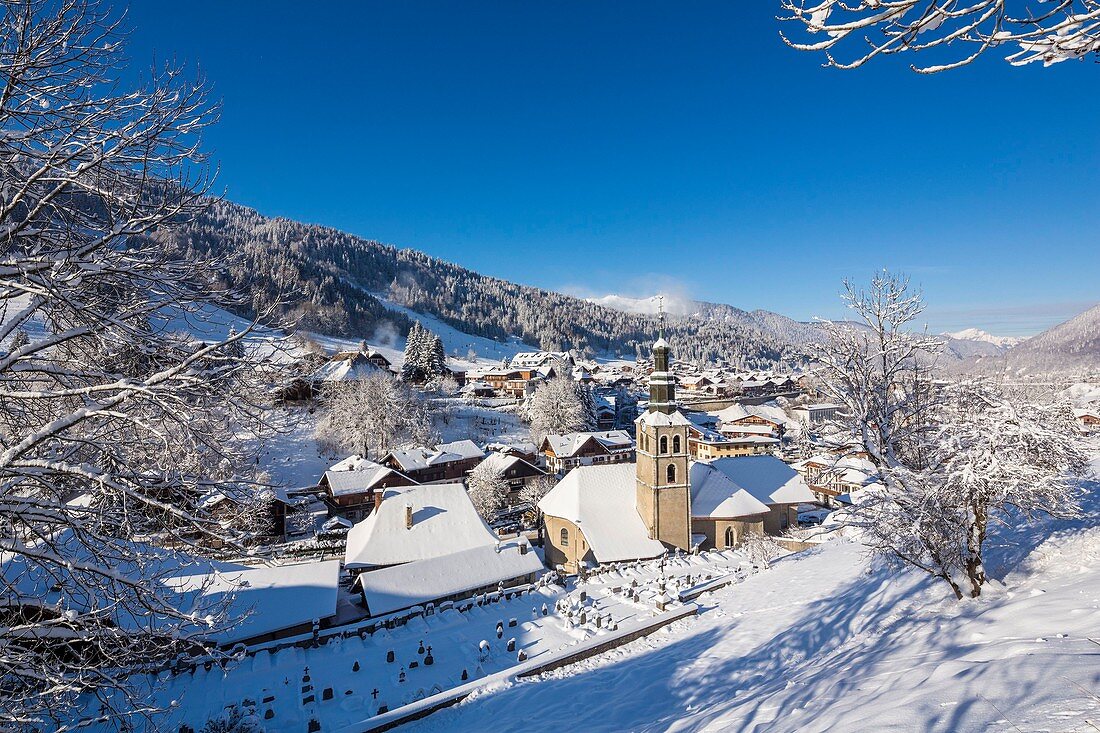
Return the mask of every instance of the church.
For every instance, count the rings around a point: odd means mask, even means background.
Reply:
[[[771,455],[724,458],[708,461],[693,461],[689,454],[688,437],[697,428],[680,410],[675,398],[675,379],[670,367],[672,349],[662,335],[652,346],[654,368],[649,381],[650,398],[647,411],[636,419],[636,463],[578,466],[568,473],[538,504],[544,518],[546,564],[573,573],[586,566],[654,558],[673,548],[683,550],[737,548],[748,534],[781,533],[796,522],[796,505],[815,498],[798,473]]]

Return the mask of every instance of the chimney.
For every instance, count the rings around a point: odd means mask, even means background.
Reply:
[[[528,545],[525,541],[519,545],[519,549],[520,555],[526,555],[528,551]]]
[[[410,530],[413,526],[413,508],[411,503],[406,503],[405,508],[406,528]]]

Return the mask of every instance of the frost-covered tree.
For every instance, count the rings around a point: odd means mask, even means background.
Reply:
[[[530,424],[531,434],[536,443],[540,443],[547,434],[562,434],[585,430],[595,423],[593,411],[587,406],[582,396],[582,390],[587,391],[583,386],[566,377],[558,377],[546,381],[539,385],[524,403],[523,412]]]
[[[319,419],[315,431],[315,437],[323,449],[330,454],[353,452],[366,457],[381,458],[396,442],[409,440],[424,444],[434,442],[429,408],[424,399],[407,385],[390,374],[379,370],[371,372],[363,378],[334,384],[324,395]]]
[[[909,52],[923,52],[930,61],[912,65],[912,69],[926,74],[964,66],[991,48],[1010,48],[1005,60],[1014,65],[1040,62],[1046,65],[1096,55],[1100,48],[1100,0],[972,0],[962,3],[951,0],[780,0],[784,14],[779,19],[801,28],[797,36],[784,32],[783,39],[795,49],[825,53],[827,67],[856,68],[879,56]],[[845,48],[843,59],[836,53]]]
[[[425,359],[425,331],[418,321],[413,323],[407,335],[404,353],[404,359],[401,370],[401,378],[406,382],[422,382],[426,376],[423,367]]]
[[[935,380],[931,360],[941,342],[911,329],[923,309],[922,298],[904,278],[881,272],[864,291],[846,283],[845,301],[858,323],[825,323],[830,340],[818,348],[819,373],[827,398],[845,407],[843,416],[832,425],[834,438],[849,439],[850,451],[867,454],[878,471],[878,484],[866,489],[847,513],[847,523],[860,529],[862,537],[874,552],[944,580],[958,598],[979,595],[986,580],[982,554],[991,523],[1010,520],[1014,513],[1068,513],[1074,510],[1074,475],[1083,461],[1071,437],[1069,406],[1027,402],[988,383]]]
[[[29,336],[26,330],[20,328],[12,338],[11,342],[8,349],[9,353],[16,351],[27,345],[29,342]]]
[[[182,224],[206,208],[209,183],[199,137],[216,114],[202,82],[187,82],[175,66],[155,68],[141,87],[129,89],[117,81],[124,62],[125,33],[118,16],[93,0],[9,0],[0,4],[0,342],[12,338],[17,347],[0,356],[0,593],[5,611],[0,626],[0,729],[64,731],[91,721],[113,726],[152,712],[148,702],[130,695],[129,678],[136,671],[194,651],[198,635],[224,627],[221,607],[183,609],[165,578],[180,571],[177,561],[215,535],[230,552],[242,553],[246,538],[207,513],[202,499],[215,489],[245,502],[258,490],[248,438],[263,430],[267,416],[260,398],[274,369],[234,350],[247,331],[224,341],[202,343],[173,331],[165,317],[201,319],[209,304],[236,307],[218,280],[223,263],[208,257],[185,257],[150,234]],[[15,336],[32,322],[38,335],[32,342]]]
[[[487,520],[492,520],[499,511],[505,507],[507,500],[509,489],[508,483],[500,469],[495,467],[488,461],[483,461],[471,471],[467,481],[468,495],[480,516]]]

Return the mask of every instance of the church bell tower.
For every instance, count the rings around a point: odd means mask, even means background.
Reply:
[[[647,411],[636,420],[637,461],[636,468],[636,507],[652,538],[659,540],[668,546],[689,550],[691,546],[691,527],[688,434],[690,423],[679,410],[675,400],[674,377],[670,367],[671,349],[663,336],[664,314],[662,297],[660,312],[661,329],[652,349],[654,367],[649,380],[650,397]]]

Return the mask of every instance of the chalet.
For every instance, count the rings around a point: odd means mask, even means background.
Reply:
[[[485,458],[485,452],[469,439],[450,443],[440,444],[433,448],[417,447],[393,450],[381,459],[380,463],[402,473],[418,484],[445,482],[461,480],[479,463]]]
[[[846,498],[861,490],[875,486],[878,482],[878,474],[873,464],[863,455],[848,455],[839,458],[828,454],[819,454],[793,464],[791,467],[799,473],[821,503],[832,505],[838,503],[847,503]]]
[[[360,351],[349,351],[336,353],[332,358],[313,373],[310,380],[316,388],[331,384],[358,380],[364,378],[381,370],[388,371],[388,367],[380,367],[364,353]]]
[[[524,486],[538,479],[546,476],[546,472],[519,456],[495,452],[490,452],[481,464],[487,464],[498,473],[507,482],[509,489],[507,504],[511,506],[517,505],[521,502],[520,493]]]
[[[386,371],[393,371],[392,364],[388,358],[376,349],[369,349],[364,352],[364,354],[367,360],[373,364],[379,369]]]
[[[328,502],[336,514],[346,517],[353,521],[358,521],[370,513],[378,502],[383,491],[387,488],[398,486],[412,486],[418,483],[406,475],[388,466],[357,456],[353,456],[334,465],[324,473],[319,482],[319,487],[324,491]]]
[[[523,399],[532,392],[542,382],[556,377],[559,373],[553,366],[545,367],[515,369],[511,368],[484,372],[479,377],[479,381],[489,384],[497,395],[517,399]]]
[[[728,434],[711,430],[698,430],[689,434],[688,441],[690,455],[695,460],[707,460],[728,457],[773,454],[781,445],[780,439],[769,434],[762,435],[746,434]]]
[[[628,433],[622,429],[596,432],[579,432],[562,435],[552,434],[545,437],[541,446],[541,451],[545,457],[547,469],[551,473],[562,474],[577,466],[630,461],[635,456],[634,442]]]
[[[539,370],[553,367],[559,374],[570,374],[576,365],[576,361],[569,353],[565,352],[538,351],[538,352],[519,352],[509,360],[508,365],[509,369]]]
[[[464,396],[485,398],[494,396],[496,393],[495,388],[489,383],[479,379],[479,380],[470,381],[460,387],[459,394]]]
[[[720,431],[729,435],[759,435],[766,434],[758,429],[744,426],[765,426],[771,435],[782,438],[789,419],[781,408],[761,405],[748,405],[736,404],[714,414],[717,419],[717,426]]]
[[[538,465],[540,454],[536,443],[525,441],[506,442],[500,441],[496,441],[487,444],[483,447],[486,453],[493,452],[511,456],[517,456],[534,465]]]
[[[806,427],[814,428],[826,423],[835,417],[842,411],[843,406],[829,403],[818,403],[799,406],[792,409],[793,416]]]
[[[1087,407],[1083,408],[1077,408],[1072,411],[1077,422],[1083,430],[1090,431],[1100,430],[1100,407]]]

